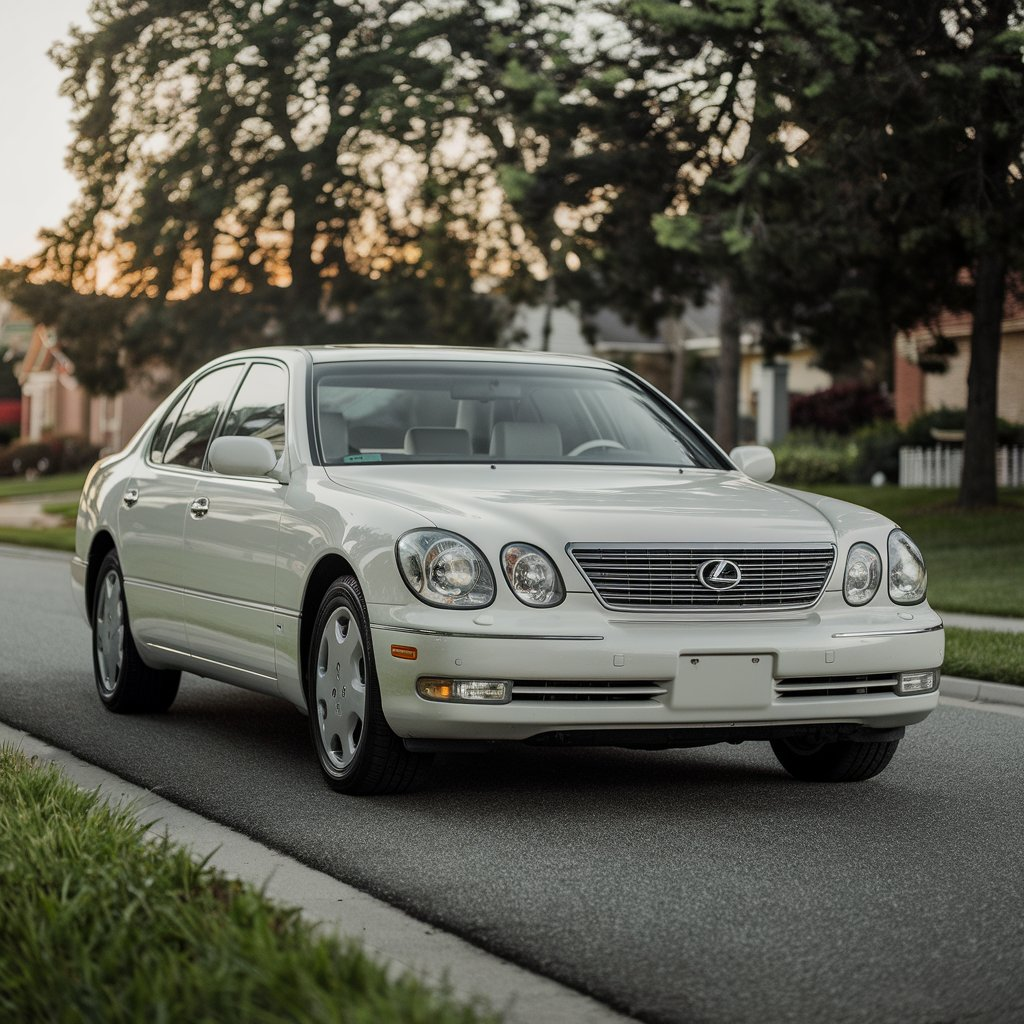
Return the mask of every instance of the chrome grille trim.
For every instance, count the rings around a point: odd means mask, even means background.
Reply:
[[[836,562],[835,544],[811,543],[748,545],[718,544],[605,544],[583,543],[566,545],[566,551],[600,602],[609,609],[630,611],[802,609],[810,607],[820,599]],[[728,559],[740,567],[741,582],[731,590],[714,591],[702,586],[697,576],[700,565],[711,559]]]

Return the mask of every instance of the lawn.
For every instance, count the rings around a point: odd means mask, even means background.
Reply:
[[[133,1022],[141,1021],[378,1022],[382,1024],[478,1024],[499,1019],[423,984],[409,975],[395,977],[353,943],[341,943],[319,934],[293,910],[271,903],[258,891],[193,861],[179,846],[145,838],[145,828],[126,810],[112,810],[94,794],[77,788],[52,766],[41,767],[9,748],[0,748],[0,892],[4,893],[0,929],[0,963],[0,1019],[8,1021],[76,1021]]]
[[[941,611],[1024,617],[1024,492],[1003,490],[998,508],[968,512],[957,507],[955,490],[883,488],[832,485],[819,487],[818,491],[877,510],[901,525],[921,548],[927,562],[929,574],[928,602]]]
[[[946,627],[946,653],[943,674],[1024,686],[1024,634]]]
[[[31,480],[20,477],[0,478],[0,500],[10,498],[54,495],[81,491],[87,474],[82,472],[37,477]]]

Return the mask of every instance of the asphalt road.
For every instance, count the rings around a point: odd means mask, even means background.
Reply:
[[[0,549],[0,719],[56,744],[496,952],[651,1022],[1016,1022],[1024,1017],[1024,718],[946,706],[909,732],[887,773],[865,784],[824,788],[790,781],[761,744],[664,753],[540,750],[438,759],[429,790],[399,797],[360,799],[334,795],[320,781],[302,717],[284,703],[187,676],[171,714],[155,717],[118,718],[103,711],[93,687],[87,629],[70,596],[65,558]]]

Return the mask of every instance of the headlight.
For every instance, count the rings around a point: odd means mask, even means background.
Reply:
[[[846,600],[850,605],[859,606],[868,603],[875,595],[880,583],[882,571],[881,558],[874,547],[865,543],[856,543],[850,550],[847,558],[843,591]]]
[[[530,545],[515,543],[503,547],[501,559],[503,571],[513,592],[520,601],[533,607],[545,607],[559,604],[565,596],[564,586],[557,569],[548,556],[538,549]]]
[[[924,600],[927,586],[927,573],[924,560],[920,551],[908,535],[898,528],[889,535],[888,544],[888,554],[889,568],[888,581],[889,595],[892,601],[899,604],[915,604]]]
[[[397,557],[400,570],[405,582],[417,597],[429,604],[445,607],[464,608],[478,608],[490,604],[494,596],[494,577],[484,557],[473,545],[459,536],[438,530],[417,530],[404,535],[397,544]]]

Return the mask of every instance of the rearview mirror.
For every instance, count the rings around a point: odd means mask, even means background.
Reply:
[[[730,453],[730,458],[739,470],[753,479],[763,482],[769,482],[773,477],[776,470],[776,462],[774,454],[768,447],[756,445],[746,445],[733,448]]]
[[[223,436],[215,439],[210,446],[209,461],[212,468],[218,473],[231,476],[258,477],[267,476],[277,465],[278,459],[271,444],[264,438],[249,436]]]

